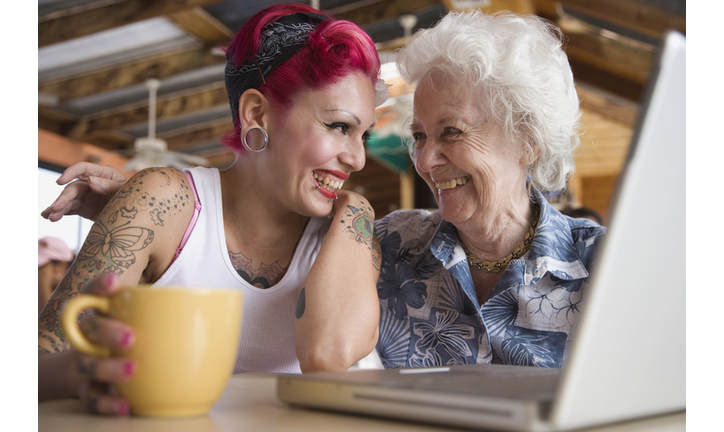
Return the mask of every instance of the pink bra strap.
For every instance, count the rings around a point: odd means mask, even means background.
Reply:
[[[187,178],[195,199],[194,204],[194,211],[192,217],[186,230],[183,236],[180,244],[176,251],[175,255],[171,263],[172,265],[180,254],[188,240],[194,228],[199,216],[201,208],[201,204],[195,186],[192,175],[188,172],[184,172]]]

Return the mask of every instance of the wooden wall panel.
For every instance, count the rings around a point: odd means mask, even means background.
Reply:
[[[626,157],[633,133],[632,127],[607,118],[600,114],[590,111],[584,111],[581,120],[583,128],[583,134],[581,138],[581,145],[578,151],[578,155],[575,159],[578,174],[584,176],[593,175],[616,174],[621,170]]]
[[[345,181],[343,189],[357,192],[363,195],[367,198],[374,210],[376,218],[381,218],[391,212],[400,208],[401,195],[400,194],[400,178],[398,174],[385,167],[377,162],[372,158],[367,156],[365,167],[359,172],[352,174],[349,179]]]
[[[581,205],[594,210],[602,217],[605,226],[608,220],[608,212],[613,194],[617,183],[618,175],[612,174],[610,175],[592,176],[582,177],[582,183]]]
[[[633,135],[633,126],[616,119],[612,116],[606,116],[605,113],[584,109],[581,119],[583,133],[581,139],[581,145],[575,158],[576,168],[576,173],[569,183],[575,204],[590,208],[598,212],[606,223],[611,199],[615,189],[618,177],[625,162]]]

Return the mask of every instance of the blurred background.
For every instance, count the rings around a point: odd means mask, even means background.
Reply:
[[[128,175],[145,166],[173,166],[202,165],[223,168],[231,163],[233,154],[219,144],[219,137],[232,128],[223,77],[225,61],[222,49],[249,17],[265,7],[288,1],[232,0],[38,0],[38,214],[63,190],[54,181],[65,167],[82,160],[114,166]],[[410,110],[411,88],[400,79],[394,63],[397,51],[416,30],[432,26],[449,11],[477,8],[489,13],[505,10],[542,16],[559,26],[566,38],[566,50],[573,69],[583,113],[583,140],[576,159],[577,170],[566,194],[551,199],[555,206],[594,209],[606,223],[608,206],[631,141],[641,99],[659,39],[668,27],[686,34],[686,0],[315,0],[310,4],[361,25],[375,41],[383,63],[384,79],[391,84],[389,101],[377,109],[378,126],[370,142],[366,167],[345,182],[345,187],[366,195],[379,217],[401,208],[430,208],[436,205],[427,187],[415,173],[400,137],[400,125]],[[59,226],[38,218],[39,238],[49,234],[62,238],[75,251],[91,225],[72,216]]]

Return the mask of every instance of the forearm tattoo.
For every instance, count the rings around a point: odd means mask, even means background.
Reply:
[[[350,238],[356,242],[364,245],[371,249],[374,226],[374,222],[372,209],[367,205],[359,207],[348,205],[344,212],[340,222],[345,226],[345,231],[351,234]]]
[[[193,196],[181,171],[154,168],[141,172],[126,184],[111,200],[102,212],[100,217],[92,227],[76,259],[42,311],[39,317],[39,352],[49,353],[62,351],[68,348],[61,322],[62,312],[67,302],[84,291],[88,283],[102,274],[111,272],[121,275],[138,261],[135,253],[148,247],[154,241],[154,231],[134,222],[140,213],[148,213],[155,226],[163,227],[165,219],[178,214],[187,205],[193,205]],[[160,187],[178,187],[168,200],[169,192],[156,195],[141,188],[145,177],[153,173],[160,174],[166,181],[161,183]],[[79,322],[91,315],[93,311],[85,310],[79,318]]]
[[[154,240],[154,231],[141,227],[129,226],[130,221],[111,230],[101,221],[97,221],[91,229],[81,250],[71,268],[54,292],[39,318],[41,331],[38,337],[46,340],[51,349],[39,346],[39,350],[43,352],[59,352],[67,347],[61,321],[62,311],[66,303],[81,293],[85,288],[87,283],[102,274],[112,272],[119,275],[136,262],[135,252],[145,248]],[[79,318],[79,322],[92,314],[92,311],[84,311]]]

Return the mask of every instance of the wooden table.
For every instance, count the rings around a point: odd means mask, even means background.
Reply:
[[[274,374],[234,374],[224,392],[207,416],[176,418],[126,417],[118,418],[91,414],[78,400],[68,399],[38,403],[38,432],[71,432],[96,431],[111,432],[203,432],[248,431],[305,431],[314,432],[337,431],[362,432],[395,431],[440,431],[461,430],[421,424],[295,408],[280,402],[276,396],[276,378]],[[686,413],[680,413],[635,422],[631,422],[590,430],[604,432],[661,432],[686,431]]]

